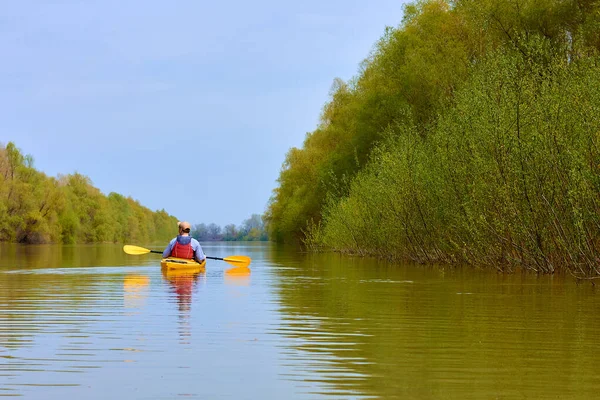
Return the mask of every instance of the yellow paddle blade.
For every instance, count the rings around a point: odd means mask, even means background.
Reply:
[[[135,255],[139,255],[146,254],[151,252],[151,250],[142,247],[130,245],[124,245],[123,247],[123,251],[128,254]]]
[[[251,258],[246,256],[234,255],[235,256],[230,256],[223,258],[224,261],[229,263],[237,267],[247,267],[251,262]]]

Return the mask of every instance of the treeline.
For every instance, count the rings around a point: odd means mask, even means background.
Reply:
[[[424,262],[473,263],[508,270],[521,267],[548,273],[564,268],[579,277],[599,277],[600,225],[600,7],[598,0],[429,0],[407,5],[399,28],[389,28],[362,65],[358,76],[348,82],[336,79],[316,130],[307,135],[302,149],[292,148],[288,153],[266,216],[270,236],[277,241],[304,241],[307,245],[395,259],[406,258]]]
[[[207,224],[203,223],[195,225],[190,235],[200,241],[267,241],[268,237],[262,216],[258,214],[253,214],[250,218],[244,221],[241,226],[237,227],[233,224],[228,224],[223,228],[215,223]]]
[[[153,212],[136,201],[116,193],[110,193],[107,197],[93,186],[89,178],[78,173],[52,178],[33,168],[33,158],[20,152],[13,143],[9,142],[6,146],[0,145],[0,241],[27,243],[96,243],[100,242],[129,243],[150,243],[156,241],[168,241],[173,235],[178,220],[164,211]]]

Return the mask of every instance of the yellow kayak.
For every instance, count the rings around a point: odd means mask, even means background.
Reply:
[[[185,259],[173,257],[169,257],[161,260],[161,268],[169,270],[195,270],[199,269],[201,270],[205,269],[206,263],[206,259],[201,263],[191,259]]]
[[[177,285],[182,284],[191,280],[195,281],[199,275],[203,275],[206,274],[206,268],[197,267],[195,268],[172,269],[164,268],[161,269],[163,277],[167,280]]]

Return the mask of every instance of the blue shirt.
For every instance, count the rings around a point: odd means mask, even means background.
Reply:
[[[189,236],[184,236],[180,235],[175,238],[171,240],[169,244],[165,249],[163,253],[163,258],[169,257],[174,246],[177,240],[181,244],[185,245],[191,242],[191,245],[194,252],[194,257],[199,263],[206,259],[206,257],[199,243],[196,239],[192,238]]]

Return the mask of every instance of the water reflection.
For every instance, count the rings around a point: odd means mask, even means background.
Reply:
[[[224,274],[224,281],[226,285],[233,286],[246,286],[246,287],[250,285],[251,279],[249,274],[234,275],[230,274]]]
[[[171,290],[170,295],[174,298],[178,308],[178,323],[180,343],[189,345],[190,341],[192,328],[191,319],[191,308],[193,300],[193,295],[197,288],[200,282],[206,281],[206,270],[203,268],[179,270],[174,269],[162,268],[161,270],[164,280],[168,282]]]
[[[312,255],[266,245],[219,245],[213,242],[205,246],[209,255],[248,254],[253,260],[251,276],[227,276],[223,264],[214,264],[205,273],[160,271],[158,258],[125,256],[120,247],[0,246],[0,396],[10,394],[27,398],[134,398],[157,399],[183,397],[293,399],[428,398],[460,399],[479,398],[596,398],[600,387],[597,339],[600,335],[600,302],[592,285],[577,285],[563,277],[510,276],[468,269],[396,265],[329,254]]]
[[[600,384],[597,374],[598,363],[588,350],[593,346],[589,339],[600,332],[600,323],[590,316],[600,312],[592,286],[579,287],[564,277],[541,277],[527,274],[510,276],[472,269],[392,265],[372,260],[345,258],[332,254],[308,255],[292,258],[287,254],[274,251],[273,258],[283,323],[275,333],[289,339],[285,354],[288,364],[298,366],[300,380],[315,373],[328,394],[338,393],[342,396],[392,398],[508,398],[591,397]],[[535,380],[522,378],[535,375]]]
[[[143,275],[134,273],[129,273],[124,278],[124,307],[128,309],[138,309],[142,308],[148,295],[150,279],[147,275]]]
[[[176,270],[169,270],[166,268],[162,268],[161,272],[163,277],[170,285],[172,291],[171,293],[175,296],[180,312],[189,312],[191,309],[192,299],[194,291],[201,278],[205,279],[205,270],[201,268],[195,269],[188,269],[180,271]]]
[[[140,265],[141,262],[147,262],[145,258],[129,256],[125,258],[121,246],[117,246],[108,244],[104,245],[21,245],[10,243],[0,243],[0,269],[7,268],[16,269],[25,268],[29,269],[48,268],[63,268],[97,266],[103,265],[108,266]]]

